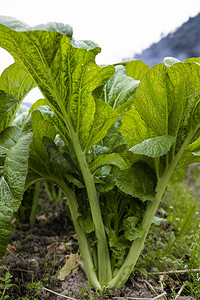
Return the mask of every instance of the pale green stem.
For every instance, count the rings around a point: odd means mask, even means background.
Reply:
[[[62,182],[58,184],[62,189],[67,199],[67,200],[71,214],[71,215],[75,229],[77,235],[79,246],[83,260],[84,270],[90,283],[92,284],[95,289],[101,290],[101,287],[98,280],[96,273],[94,269],[94,266],[91,254],[91,250],[89,247],[88,241],[85,233],[81,227],[80,226],[77,220],[79,215],[80,215],[78,211],[78,205],[75,194],[74,190],[68,187],[66,183]]]
[[[111,280],[112,276],[110,258],[110,256],[108,248],[108,244],[106,236],[100,208],[99,201],[93,177],[91,173],[88,165],[86,159],[85,153],[82,151],[77,134],[75,132],[73,138],[73,142],[78,161],[81,169],[85,184],[87,191],[89,201],[91,210],[92,217],[95,229],[95,233],[97,238],[97,246],[98,268],[98,272],[99,280],[102,286],[107,284]]]
[[[118,272],[114,278],[108,283],[108,287],[111,288],[116,287],[114,288],[119,288],[123,286],[129,277],[134,268],[135,265],[142,250],[148,233],[154,217],[164,193],[167,185],[172,174],[178,162],[189,143],[195,132],[194,131],[189,134],[178,153],[176,155],[173,160],[160,178],[157,184],[155,200],[152,202],[150,202],[145,212],[145,214],[141,224],[144,231],[143,237],[137,239],[133,242],[128,254],[123,264]]]
[[[102,286],[106,285],[110,281],[112,277],[111,265],[107,239],[103,222],[100,208],[99,201],[93,177],[90,171],[89,167],[87,163],[85,154],[81,147],[79,138],[78,133],[74,131],[69,115],[65,111],[65,110],[60,103],[64,118],[63,119],[70,135],[79,164],[84,180],[87,192],[91,210],[92,217],[95,229],[95,232],[97,240],[97,246],[98,268],[98,272],[99,280]]]

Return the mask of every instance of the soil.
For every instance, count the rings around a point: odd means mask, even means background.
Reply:
[[[67,216],[65,208],[61,205],[60,209],[55,210],[38,215],[36,221],[35,225],[32,229],[28,223],[22,223],[13,219],[14,228],[11,240],[6,253],[0,262],[0,270],[1,272],[0,285],[5,283],[1,279],[5,277],[7,272],[12,275],[10,282],[11,286],[7,288],[4,297],[8,295],[8,299],[13,299],[15,300],[22,299],[26,300],[31,299],[48,299],[52,300],[73,299],[142,299],[175,299],[171,296],[171,289],[164,290],[158,276],[158,278],[144,277],[141,273],[136,274],[129,279],[124,288],[118,291],[106,291],[101,295],[96,293],[89,284],[83,271],[80,267],[75,273],[71,273],[62,281],[58,279],[58,273],[65,263],[66,256],[74,253],[78,253],[78,244],[73,225]],[[182,291],[176,300],[191,300],[196,298],[184,295]],[[176,292],[180,291],[181,286],[174,287]],[[4,288],[0,287],[0,298]],[[165,297],[163,293],[167,293]]]

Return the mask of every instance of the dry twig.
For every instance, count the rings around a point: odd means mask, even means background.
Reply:
[[[178,298],[181,294],[184,288],[185,288],[185,284],[183,284],[180,289],[176,297],[175,296],[175,300],[178,299]]]
[[[121,298],[123,297],[113,297],[113,299],[123,300],[127,299],[128,300],[156,300],[160,299],[166,295],[167,293],[165,292],[153,298],[141,298],[129,297],[123,298],[125,297]]]
[[[63,298],[71,300],[77,300],[75,298],[69,297],[58,293],[44,287],[43,288],[44,290],[54,294]]]
[[[163,275],[172,274],[181,273],[185,274],[183,273],[196,272],[200,272],[200,269],[193,269],[189,270],[172,270],[160,272],[152,272],[147,274],[154,275]]]

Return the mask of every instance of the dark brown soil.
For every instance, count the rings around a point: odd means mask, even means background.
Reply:
[[[164,297],[164,291],[156,280],[151,278],[146,278],[139,274],[135,277],[131,277],[124,288],[119,291],[106,291],[101,295],[96,293],[89,284],[84,273],[80,268],[76,274],[71,274],[63,281],[57,280],[58,272],[65,263],[65,258],[67,254],[78,252],[78,244],[72,224],[63,208],[54,213],[46,213],[37,217],[36,225],[32,228],[27,224],[23,224],[16,221],[14,224],[14,229],[10,243],[7,249],[7,254],[1,259],[0,264],[1,277],[5,278],[7,271],[13,276],[10,283],[14,285],[6,289],[5,295],[9,295],[7,299],[21,300],[36,299],[48,299],[52,300],[73,299],[143,299],[174,299],[170,296]],[[181,300],[191,300],[196,298],[188,296],[182,296],[182,294],[176,299]],[[4,289],[0,288],[0,297]],[[181,289],[179,285],[177,291]]]

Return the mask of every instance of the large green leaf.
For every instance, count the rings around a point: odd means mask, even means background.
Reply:
[[[149,138],[155,137],[156,136],[154,132],[148,127],[141,117],[137,110],[133,109],[130,110],[123,114],[122,119],[122,125],[120,129],[120,131],[122,134],[124,138],[128,143],[130,147],[132,147],[140,143]]]
[[[0,90],[2,90],[0,94],[0,119],[1,121],[0,130],[2,130],[11,124],[15,117],[17,111],[22,101],[29,92],[36,86],[32,78],[25,68],[21,65],[17,63],[14,63],[3,71],[0,77]]]
[[[138,112],[148,128],[157,136],[161,136],[168,135],[168,119],[169,111],[171,110],[172,100],[168,98],[166,83],[167,77],[167,69],[164,64],[160,64],[155,66],[148,72],[143,76],[137,89],[134,98],[134,107]]]
[[[19,138],[21,132],[19,128],[13,126],[9,126],[11,127],[8,127],[0,133],[0,157],[6,157],[7,151],[15,145]]]
[[[54,140],[56,133],[55,129],[53,124],[47,120],[45,120],[40,112],[40,111],[37,110],[32,113],[31,118],[31,123],[30,127],[33,132],[33,141],[31,145],[30,151],[29,166],[29,170],[32,172],[29,172],[28,176],[27,183],[33,179],[30,180],[30,177],[33,173],[34,171],[36,177],[40,178],[40,179],[50,174],[50,171],[48,167],[49,165],[49,156],[45,146],[43,142],[44,135],[52,140]]]
[[[116,122],[119,117],[119,114],[115,111],[113,110],[111,106],[101,100],[97,99],[96,100],[96,112],[95,112],[93,125],[85,147],[87,149],[91,148],[93,145],[98,144],[99,141],[104,138],[110,127]]]
[[[134,107],[132,109],[122,116],[122,124],[121,131],[123,136],[128,142],[132,146],[139,144],[146,140],[163,136],[170,136],[174,138],[174,144],[173,149],[174,153],[177,152],[187,136],[194,130],[199,127],[199,102],[200,80],[200,65],[193,62],[189,63],[176,63],[169,67],[167,67],[163,64],[159,64],[154,67],[143,76],[134,96]]]
[[[76,41],[72,39],[72,35],[71,28],[67,25],[56,23],[52,23],[32,28],[21,22],[4,17],[0,19],[0,46],[6,49],[18,60],[24,65],[29,72],[47,100],[56,115],[64,120],[66,128],[70,135],[74,131],[78,134],[82,147],[84,148],[93,125],[96,108],[95,102],[92,96],[92,91],[101,85],[104,85],[114,72],[114,67],[110,66],[104,67],[99,67],[95,62],[95,55],[100,52],[100,48],[94,43],[90,41]]]
[[[32,133],[24,133],[20,138],[15,145],[8,150],[6,156],[3,170],[3,174],[0,179],[0,241],[1,239],[0,248],[0,256],[2,256],[5,250],[10,238],[12,228],[11,223],[13,215],[18,209],[21,203],[23,197],[26,175],[27,177],[28,167],[29,149],[32,139]]]
[[[12,110],[12,108],[14,108],[18,105],[19,101],[17,98],[10,94],[6,93],[2,90],[0,90],[0,132],[8,126],[11,125],[10,122],[9,114]]]
[[[17,127],[11,126],[13,127],[8,127],[1,132],[0,135],[0,176],[4,175],[3,174],[3,171],[4,163],[8,150],[14,146],[18,140],[20,136],[20,131]]]
[[[156,180],[155,175],[153,171],[147,164],[143,163],[135,163],[131,168],[124,170],[122,170],[118,171],[116,178],[116,184],[117,186],[121,191],[134,197],[138,197],[139,198],[143,201],[150,200],[154,200],[155,194],[155,190]]]
[[[144,155],[154,158],[162,156],[169,152],[170,149],[174,141],[174,138],[169,136],[163,136],[159,137],[151,138],[147,140],[146,140],[141,143],[136,145],[128,150],[136,154]]]
[[[99,168],[106,165],[113,165],[117,166],[121,169],[127,169],[128,167],[128,166],[124,160],[122,158],[119,153],[112,153],[108,154],[104,154],[100,155],[94,160],[90,166],[91,172],[93,173]]]
[[[141,79],[146,72],[151,68],[142,61],[138,60],[133,60],[129,62],[125,65],[125,67],[126,71],[128,76],[129,76],[135,79],[136,80],[141,80]]]
[[[25,97],[36,85],[33,80],[31,76],[27,71],[21,64],[17,63],[14,63],[11,65],[3,71],[0,77],[0,89],[5,91],[5,92],[13,95],[14,96],[21,102]]]
[[[121,65],[119,65],[115,67],[115,72],[114,74],[108,81],[105,85],[95,90],[94,95],[98,98],[107,103],[115,109],[117,109],[120,113],[121,111],[121,107],[119,107],[123,104],[126,104],[128,100],[130,100],[133,96],[136,89],[139,83],[139,81],[127,76],[125,68]]]

